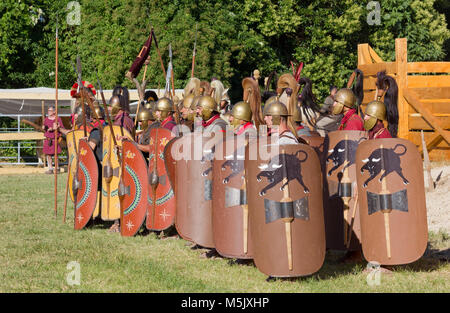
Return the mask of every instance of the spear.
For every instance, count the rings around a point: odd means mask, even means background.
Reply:
[[[291,224],[295,219],[292,217],[284,217],[283,220],[285,227],[286,244],[288,259],[288,264],[290,272],[293,268],[292,251],[292,237]],[[289,186],[287,178],[287,173],[285,155],[285,151],[286,150],[282,149],[282,157],[283,175],[284,177],[283,182],[283,186],[285,186],[283,190],[283,197],[281,200],[282,204],[284,202],[290,203],[292,201],[289,194]]]
[[[176,124],[178,124],[180,123],[178,113],[175,102],[173,100],[175,96],[174,77],[173,65],[172,58],[172,51],[171,44],[169,44],[169,51],[170,63],[171,77],[172,93],[172,97],[174,113],[175,120]]]
[[[166,77],[166,73],[164,65],[162,59],[161,54],[159,49],[158,44],[155,33],[154,32],[153,26],[151,31],[154,39],[156,50],[157,48],[158,57],[159,55],[160,62],[164,77]]]
[[[55,183],[54,190],[54,203],[55,219],[57,216],[57,176],[59,168],[58,167],[58,129],[57,127],[54,131],[54,154],[55,162],[54,179]],[[55,111],[56,115],[55,119],[57,124],[58,124],[58,41],[59,43],[58,36],[58,23],[56,23],[56,41],[55,64]]]
[[[196,27],[195,38],[193,52],[192,62],[191,77],[192,79],[194,76],[195,61],[196,53],[197,36],[197,24],[196,22]]]

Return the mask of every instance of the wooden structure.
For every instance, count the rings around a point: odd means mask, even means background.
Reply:
[[[358,44],[358,67],[364,74],[364,95],[363,106],[374,100],[376,89],[375,83],[377,72],[385,70],[387,74],[395,78],[399,89],[398,99],[399,119],[399,128],[398,137],[410,140],[422,151],[421,138],[421,130],[424,131],[426,144],[432,160],[439,161],[450,160],[450,62],[408,62],[407,55],[407,38],[397,38],[395,42],[395,62],[384,62],[368,44]]]

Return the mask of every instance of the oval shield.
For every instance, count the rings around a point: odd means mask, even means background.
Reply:
[[[146,217],[148,201],[148,190],[147,163],[142,153],[138,148],[135,142],[127,140],[123,142],[123,164],[122,181],[123,185],[119,187],[119,194],[121,206],[120,229],[122,236],[134,236],[142,226]]]
[[[356,155],[356,164],[360,203],[361,229],[361,235],[363,253],[366,260],[373,261],[386,265],[396,265],[414,262],[422,256],[426,249],[428,236],[426,207],[422,159],[415,145],[408,140],[395,138],[368,140],[359,146]]]
[[[103,165],[102,174],[102,203],[101,218],[105,221],[110,221],[120,219],[120,200],[118,195],[118,191],[121,172],[121,168],[119,158],[114,148],[114,144],[111,132],[110,127],[105,127],[103,131],[103,150],[102,167]],[[122,127],[115,125],[113,125],[114,136],[124,136],[132,140],[132,137],[127,130]],[[117,144],[120,148],[122,145],[122,141],[117,140]]]
[[[368,138],[365,131],[357,131],[341,130],[328,133],[325,140],[327,148],[325,159],[326,164],[325,175],[328,185],[323,189],[328,189],[328,198],[325,207],[325,224],[327,243],[327,248],[331,249],[356,251],[360,249],[360,241],[361,235],[359,214],[357,196],[356,175],[355,158],[358,145]]]
[[[164,156],[164,150],[166,146],[174,136],[172,132],[165,128],[155,128],[150,130],[148,177],[148,212],[146,222],[146,226],[148,230],[155,230],[159,231],[167,229],[174,224],[175,216],[176,201],[171,183],[167,174]]]
[[[225,257],[244,259],[249,259],[253,258],[251,241],[249,235],[248,208],[246,192],[244,160],[245,160],[245,137],[232,135],[220,144],[216,145],[215,158],[213,162],[213,183],[212,196],[214,200],[214,204],[212,208],[212,216],[213,232],[215,247],[218,253]]]
[[[98,177],[99,173],[96,159],[94,153],[86,140],[79,140],[78,167],[76,174],[77,180],[75,183],[78,187],[76,194],[76,198],[74,214],[74,229],[79,230],[85,227],[91,218],[95,209],[97,201]]]
[[[263,160],[258,153],[256,160],[249,159],[246,152],[245,164],[251,234],[255,264],[260,271],[267,275],[275,277],[292,277],[309,275],[319,270],[323,263],[325,255],[325,237],[322,195],[322,185],[319,160],[315,151],[309,146],[301,144],[275,145],[268,147],[269,159]],[[259,148],[251,144],[247,150],[252,151]]]

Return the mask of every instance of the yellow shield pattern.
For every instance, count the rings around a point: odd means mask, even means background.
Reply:
[[[120,173],[121,169],[117,152],[114,148],[114,143],[110,128],[109,126],[104,128],[103,135],[103,147],[102,170],[102,203],[101,218],[105,221],[112,221],[120,218],[120,202],[118,192]],[[123,135],[133,141],[133,139],[129,132],[119,126],[114,125],[113,129],[115,137]],[[122,147],[122,142],[116,139],[118,146]]]

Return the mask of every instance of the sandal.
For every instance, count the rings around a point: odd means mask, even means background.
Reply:
[[[53,174],[54,173],[53,169],[50,169],[46,171],[45,174]]]

